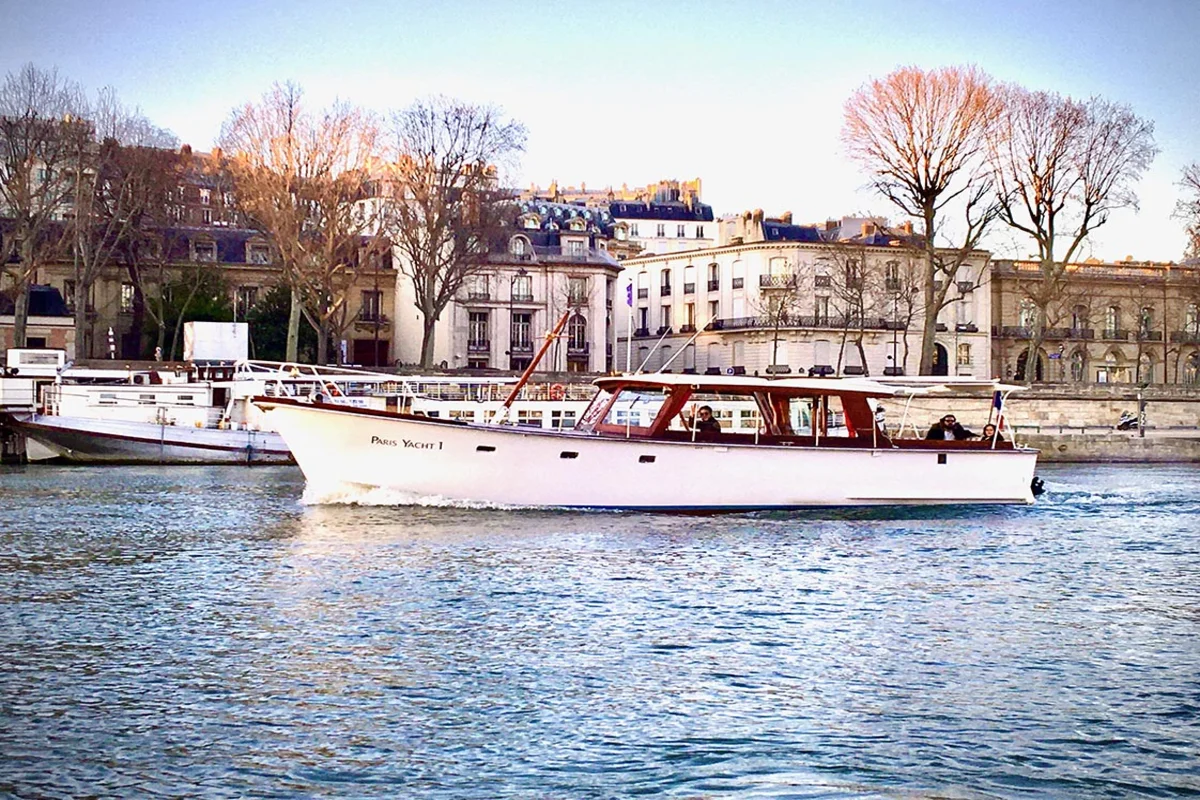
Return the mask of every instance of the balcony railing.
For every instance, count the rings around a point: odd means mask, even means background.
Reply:
[[[490,352],[490,340],[486,339],[477,339],[475,340],[469,340],[467,346],[468,352],[473,353],[479,353]]]
[[[648,288],[639,288],[637,291],[637,297],[640,299],[644,299],[648,298]]]
[[[485,301],[490,300],[490,292],[488,291],[472,290],[467,292],[467,299],[471,301]]]
[[[886,318],[872,317],[859,319],[840,316],[814,315],[789,315],[779,319],[779,328],[818,328],[842,330],[880,330],[905,329],[902,322],[894,323]],[[767,317],[756,317],[725,318],[715,320],[708,325],[708,329],[717,330],[752,329],[771,329],[775,327],[775,320]]]
[[[1124,330],[1107,328],[1103,332],[1103,339],[1108,340],[1128,341],[1129,337],[1129,332]]]
[[[695,293],[695,283],[694,282],[690,283],[684,283],[683,290],[685,295]]]
[[[768,274],[759,276],[759,288],[795,288],[797,281],[797,276],[794,274]]]
[[[680,333],[692,333],[696,332],[696,326],[693,324],[685,324],[680,326]]]
[[[1194,331],[1173,331],[1170,335],[1170,340],[1173,343],[1188,344],[1200,344],[1200,332]]]
[[[896,278],[887,278],[885,281],[885,290],[889,292],[899,292],[901,289],[901,281]]]
[[[671,285],[660,285],[660,296],[669,296],[672,294]]]
[[[707,283],[707,287],[708,291],[719,291],[720,285],[719,279],[710,279]]]
[[[512,302],[526,303],[530,303],[534,301],[534,296],[530,293],[518,293],[514,292],[511,297]]]
[[[567,351],[568,357],[576,357],[587,356],[590,351],[589,342],[568,342]]]
[[[648,328],[643,327],[635,329],[633,336],[637,337],[645,337],[649,336],[649,332]]]
[[[669,334],[673,331],[670,325],[660,326],[657,330],[656,335],[663,336],[661,335]]]
[[[830,275],[818,275],[814,277],[814,286],[818,288],[827,288],[832,286],[832,280]]]
[[[732,289],[742,289],[744,286],[744,278],[736,277],[732,279]]]
[[[532,354],[533,350],[532,342],[527,341],[519,341],[511,343],[510,347],[511,354]]]
[[[978,332],[978,326],[973,323],[960,323],[955,325],[955,331],[958,333],[974,333]]]
[[[1163,331],[1142,330],[1137,333],[1136,337],[1137,341],[1144,341],[1161,342],[1163,339]]]
[[[971,281],[957,281],[957,288],[960,294],[966,294],[972,292],[976,287],[975,283]]]

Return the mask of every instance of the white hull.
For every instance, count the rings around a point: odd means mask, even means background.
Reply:
[[[260,431],[187,427],[121,420],[108,420],[35,414],[17,422],[17,427],[37,449],[30,447],[31,456],[56,457],[81,463],[244,464],[290,463],[292,457],[278,433]]]
[[[394,490],[414,498],[507,506],[709,511],[841,506],[1031,503],[1036,450],[878,449],[673,442],[473,425],[442,424],[415,418],[282,403],[269,412],[268,422],[281,433],[316,494],[346,485]]]

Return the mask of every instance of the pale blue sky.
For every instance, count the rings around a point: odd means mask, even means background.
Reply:
[[[107,84],[198,149],[208,149],[233,106],[258,97],[273,81],[296,80],[321,104],[338,96],[384,111],[436,92],[499,105],[529,126],[530,136],[517,184],[643,185],[661,178],[703,178],[703,196],[720,214],[761,207],[771,214],[791,210],[798,222],[863,212],[895,216],[885,202],[861,188],[866,180],[843,156],[839,138],[843,102],[862,83],[907,63],[927,68],[973,62],[998,79],[1077,96],[1102,95],[1154,120],[1161,153],[1139,189],[1141,211],[1121,214],[1094,235],[1089,256],[1177,261],[1185,244],[1180,223],[1170,218],[1183,165],[1200,159],[1200,0],[952,2],[948,0],[821,2],[365,2],[195,0],[186,4],[129,0],[0,0],[0,71],[8,73],[28,61],[57,69],[91,89]],[[999,254],[1024,255],[1032,249],[1005,234],[989,242]]]

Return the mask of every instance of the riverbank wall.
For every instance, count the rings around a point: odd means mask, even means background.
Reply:
[[[1150,387],[1140,390],[1135,386],[1037,386],[1010,394],[1004,408],[1005,422],[1018,442],[1040,449],[1042,462],[1180,463],[1200,463],[1200,387]],[[913,398],[907,407],[900,397],[887,410],[886,419],[890,429],[905,419],[904,435],[922,435],[946,413],[953,413],[964,426],[978,433],[994,414],[988,395],[950,390]],[[1119,431],[1115,426],[1122,412],[1137,414],[1140,406],[1145,413],[1145,425],[1141,430]]]

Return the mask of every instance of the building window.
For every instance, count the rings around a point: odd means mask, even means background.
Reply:
[[[376,290],[362,290],[361,295],[360,318],[364,321],[374,322],[381,320],[382,291]]]
[[[216,243],[212,241],[198,241],[193,243],[194,261],[201,262],[215,262],[217,259],[217,252]]]
[[[120,290],[120,313],[127,314],[133,312],[134,308],[135,288],[133,283],[122,283]]]
[[[533,302],[532,281],[532,277],[528,275],[522,275],[518,274],[512,278],[512,300],[515,302]]]
[[[1070,360],[1071,380],[1078,383],[1084,381],[1085,371],[1085,361],[1083,353],[1077,349],[1072,355]]]
[[[490,348],[489,333],[489,319],[490,313],[486,311],[474,311],[469,313],[468,342],[468,350],[475,352],[485,352]]]
[[[671,327],[671,305],[662,305],[660,311],[660,324],[661,328],[660,333],[664,332]]]
[[[518,350],[527,351],[532,349],[531,331],[532,327],[532,312],[513,312],[512,317],[510,337],[512,350]]]
[[[569,303],[576,306],[581,305],[586,303],[588,298],[587,283],[587,278],[583,277],[568,277],[568,293]]]
[[[566,254],[575,257],[580,257],[585,255],[585,247],[584,242],[577,240],[568,240],[567,245]]]
[[[237,288],[235,300],[235,314],[237,319],[244,319],[257,300],[257,292],[258,290],[256,286],[241,286]]]
[[[1078,330],[1087,328],[1089,317],[1089,313],[1087,307],[1082,305],[1077,305],[1073,308],[1072,315],[1072,328]]]
[[[202,187],[199,191],[200,204],[207,206],[211,204],[211,190]]]
[[[684,238],[686,235],[686,226],[680,223],[677,227],[677,238]]]
[[[510,253],[517,256],[523,256],[528,254],[529,242],[522,236],[514,236],[510,241]]]
[[[829,307],[830,298],[827,296],[817,296],[815,299],[815,322],[819,325],[825,325],[829,323],[830,316]]]
[[[971,345],[968,343],[959,343],[957,350],[957,366],[969,366],[972,364],[971,357]]]
[[[1151,331],[1153,324],[1154,308],[1151,306],[1145,306],[1141,308],[1139,318],[1139,333],[1144,336]]]
[[[708,305],[709,311],[709,322],[719,319],[719,301],[710,301]]]
[[[684,309],[685,325],[687,325],[690,331],[694,331],[696,322],[695,313],[695,304],[690,302],[685,304]]]
[[[74,312],[75,308],[75,302],[76,280],[65,280],[63,286],[63,295],[65,303],[69,311]]]
[[[1034,328],[1037,318],[1037,308],[1033,301],[1028,299],[1024,299],[1020,302],[1018,317],[1018,326],[1024,328]]]
[[[697,225],[695,231],[695,238],[700,239],[704,238],[704,227],[701,225]]]
[[[568,325],[568,349],[579,352],[586,349],[587,339],[587,322],[585,316],[578,314],[574,314],[570,319]]]
[[[890,292],[897,292],[901,289],[900,274],[900,266],[898,261],[889,261],[885,266],[885,289]]]
[[[1110,337],[1120,330],[1120,310],[1119,306],[1113,305],[1106,308],[1105,321],[1106,332]]]
[[[1184,321],[1184,332],[1192,336],[1200,335],[1200,305],[1193,303],[1187,306],[1185,310]]]
[[[266,265],[271,262],[270,246],[264,243],[250,243],[248,246],[248,263],[255,265]]]
[[[635,223],[630,226],[629,230],[629,234],[631,237],[635,237],[639,236],[638,225]]]
[[[660,238],[665,237],[665,224],[659,223],[656,227],[656,235]]]
[[[660,274],[660,296],[667,296],[671,294],[671,269],[663,269]]]
[[[210,208],[203,208],[201,212],[201,220],[203,224],[208,225],[212,224],[212,213]]]

